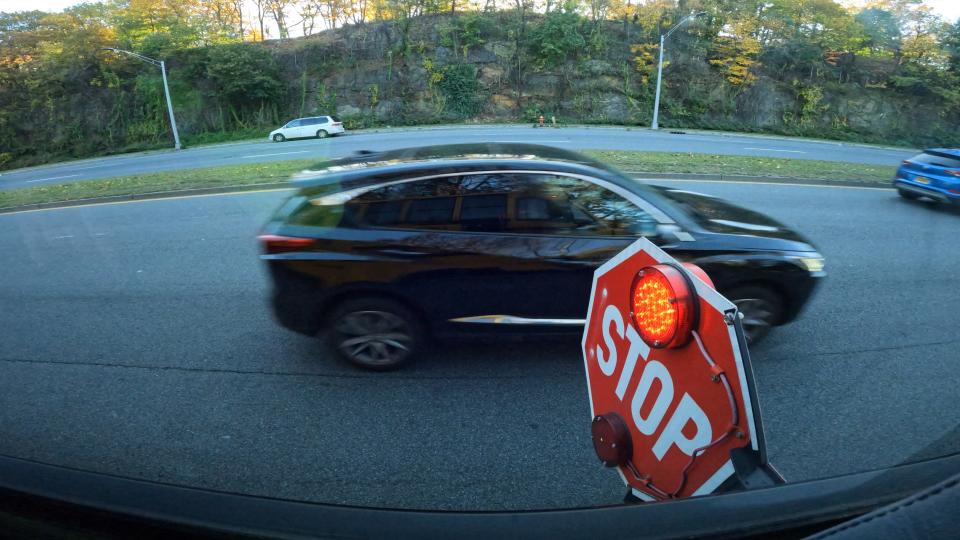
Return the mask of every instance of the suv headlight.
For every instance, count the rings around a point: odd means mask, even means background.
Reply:
[[[825,266],[825,260],[823,256],[817,253],[813,253],[808,256],[803,256],[792,257],[790,258],[806,269],[809,273],[818,273],[823,271]]]

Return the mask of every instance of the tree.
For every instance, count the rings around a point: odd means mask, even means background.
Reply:
[[[289,32],[286,21],[286,10],[293,4],[293,0],[267,0],[267,8],[277,27],[280,40],[289,38]]]
[[[243,36],[242,21],[242,12],[236,8],[242,7],[242,1],[239,7],[236,0],[204,0],[200,5],[205,19],[210,22],[207,29],[208,38],[210,43],[221,43],[241,40]]]
[[[251,0],[255,10],[255,16],[259,26],[259,39],[260,41],[264,40],[266,36],[265,21],[269,11],[269,4],[270,0]]]
[[[245,39],[243,12],[244,0],[230,0],[232,6],[237,27],[237,34],[241,40]]]
[[[855,19],[863,28],[866,38],[865,45],[871,53],[877,55],[892,54],[899,47],[900,29],[894,14],[889,11],[874,7],[865,9],[856,15]]]
[[[943,31],[943,38],[942,42],[949,59],[948,64],[951,71],[960,76],[960,19],[951,26]]]
[[[241,45],[224,45],[210,49],[207,75],[215,90],[215,96],[224,102],[235,122],[242,126],[249,125],[250,121],[260,124],[276,120],[275,111],[272,107],[281,94],[282,87],[279,81],[279,72],[275,61],[268,51],[259,47],[249,47]]]
[[[755,81],[757,76],[750,70],[757,62],[757,56],[761,49],[759,41],[752,37],[748,27],[737,24],[730,27],[730,36],[721,36],[716,39],[709,63],[719,68],[731,85],[738,86],[748,85]]]
[[[579,52],[586,46],[586,41],[581,33],[580,26],[581,19],[574,11],[563,10],[550,12],[544,17],[543,22],[530,33],[529,40],[530,51],[535,63],[540,67],[550,69],[558,67],[562,63],[577,57]]]

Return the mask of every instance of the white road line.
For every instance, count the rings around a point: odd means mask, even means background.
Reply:
[[[138,160],[125,160],[123,161],[113,162],[113,161],[95,164],[79,167],[71,167],[71,169],[76,170],[83,170],[97,168],[109,167],[121,165],[126,165],[134,162]]]
[[[75,177],[80,175],[78,174],[74,174],[70,175],[60,176],[33,180],[29,180],[24,183],[33,183],[46,181],[62,179]]]
[[[745,147],[744,150],[768,151],[773,152],[796,153],[801,154],[805,154],[805,151],[800,151],[780,149],[769,148],[753,147]]]
[[[276,153],[263,154],[253,155],[241,156],[241,158],[251,158],[266,157],[284,155],[294,154],[305,153],[309,152],[309,150],[304,150],[300,151],[296,151]]]

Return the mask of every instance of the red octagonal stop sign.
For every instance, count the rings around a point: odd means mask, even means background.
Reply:
[[[661,263],[676,263],[672,258],[645,238],[639,240],[596,270],[582,344],[592,415],[595,421],[595,445],[605,436],[606,454],[636,496],[647,501],[710,494],[735,473],[730,451],[742,447],[760,451],[748,381],[751,376],[747,354],[737,334],[736,306],[703,281],[678,265],[689,279],[699,311],[689,340],[675,348],[653,348],[642,340],[632,316],[633,299],[631,289],[640,269]]]

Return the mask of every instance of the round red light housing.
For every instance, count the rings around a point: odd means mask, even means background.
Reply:
[[[595,417],[591,424],[591,433],[595,451],[600,460],[608,467],[623,466],[631,459],[633,451],[632,446],[632,441],[629,430],[624,420],[617,413],[606,413]]]
[[[658,264],[642,269],[634,278],[630,294],[631,320],[643,341],[653,348],[675,348],[683,346],[688,342],[697,323],[698,315],[698,302],[691,282],[681,269],[667,264]]]
[[[712,280],[706,272],[699,266],[695,264],[687,262],[684,262],[680,264],[688,271],[715,290],[715,286]]]

